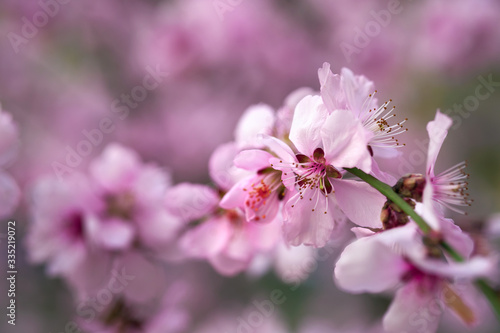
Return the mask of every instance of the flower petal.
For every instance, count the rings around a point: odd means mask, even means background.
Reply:
[[[315,149],[322,146],[321,130],[320,130],[323,125],[328,114],[328,112],[320,96],[313,96],[309,95],[301,100],[296,107],[292,124],[290,131],[289,137],[299,152],[308,156],[312,156]]]
[[[261,142],[280,158],[281,160],[289,163],[296,162],[295,155],[291,148],[287,144],[280,140],[274,137],[266,135],[261,135],[260,138]]]
[[[358,117],[360,117],[363,110],[367,110],[376,106],[376,98],[372,98],[368,104],[366,102],[369,97],[369,95],[375,92],[374,84],[364,76],[360,75],[356,75],[350,70],[346,68],[341,68],[341,86],[345,95],[350,110]]]
[[[382,228],[382,223],[380,217],[381,211],[384,204],[386,202],[386,198],[376,190],[372,188],[369,184],[363,182],[350,180],[333,180],[333,186],[336,194],[336,198],[339,206],[349,219],[356,224],[363,227]]]
[[[375,232],[370,229],[362,227],[354,227],[350,229],[353,232],[357,239],[366,237],[371,236],[375,234]]]
[[[94,216],[89,216],[87,220],[89,233],[96,243],[108,249],[123,249],[129,247],[133,240],[135,232],[133,226],[128,222],[116,218],[112,218],[101,220]]]
[[[260,147],[258,136],[260,134],[271,134],[275,120],[275,112],[271,107],[265,104],[257,104],[249,107],[244,113],[240,119],[236,127],[235,134],[234,134],[239,148],[255,148]]]
[[[212,154],[209,161],[209,172],[210,176],[217,186],[224,190],[228,190],[240,179],[248,175],[248,171],[235,167],[233,162],[235,157],[240,151],[235,142],[228,142],[230,143],[223,144],[216,148]]]
[[[361,238],[348,245],[344,250],[339,259],[335,267],[334,276],[339,287],[348,291],[356,293],[367,292],[379,292],[395,287],[407,268],[407,266],[402,257],[398,254],[393,252],[390,246],[379,241],[377,235]]]
[[[142,216],[137,219],[141,222],[138,225],[138,233],[142,243],[151,247],[162,247],[166,246],[175,239],[181,228],[186,224],[177,216],[171,215],[166,210],[158,209],[157,210],[146,215]]]
[[[221,208],[228,209],[233,209],[238,207],[243,208],[245,200],[248,194],[248,192],[244,190],[252,181],[256,178],[255,175],[250,175],[237,183],[227,192],[221,200],[219,204]]]
[[[371,173],[374,177],[383,182],[387,184],[392,186],[396,184],[397,180],[397,179],[388,173],[385,172],[380,169],[375,159],[372,159],[371,169]]]
[[[150,165],[145,165],[140,172],[133,186],[133,190],[136,194],[138,200],[147,204],[153,202],[157,202],[162,200],[165,194],[166,189],[171,185],[171,181],[170,176],[158,167]]]
[[[278,215],[269,223],[251,223],[245,225],[246,231],[251,237],[251,240],[254,248],[263,251],[269,251],[275,248],[278,243],[282,240],[282,217]]]
[[[212,256],[221,251],[227,244],[233,232],[233,228],[231,226],[230,221],[223,217],[218,217],[207,220],[190,230],[186,232],[181,240],[181,247],[189,254],[194,257],[203,258]]]
[[[367,131],[363,127],[359,120],[351,112],[344,110],[336,110],[329,115],[321,128],[321,136],[325,153],[325,157],[328,162],[336,167],[357,167],[368,173],[371,171],[372,158],[367,148],[368,143],[371,137]]]
[[[266,168],[270,167],[270,159],[274,157],[267,152],[262,150],[253,149],[251,150],[245,150],[237,154],[234,160],[234,165],[239,168],[251,171],[257,171]]]
[[[301,244],[317,247],[323,247],[329,240],[335,224],[335,218],[331,210],[335,207],[332,195],[329,199],[329,210],[325,215],[325,208],[321,206],[324,202],[325,198],[320,198],[319,207],[315,208],[318,195],[323,196],[319,191],[307,190],[303,194],[297,193],[286,202],[284,209],[284,222],[283,226],[285,239],[290,245],[297,246]]]
[[[216,208],[219,201],[219,195],[210,187],[205,185],[186,183],[181,183],[167,190],[165,196],[165,206],[173,215],[177,216],[185,221],[190,221],[198,219],[211,212]]]
[[[423,258],[419,257],[410,257],[413,263],[423,271],[437,275],[452,278],[474,279],[479,278],[492,277],[496,271],[497,260],[486,257],[475,257],[465,262],[447,262],[436,259],[429,259]]]
[[[249,266],[251,258],[240,259],[238,258],[233,258],[229,256],[224,252],[220,252],[213,256],[208,258],[210,262],[216,271],[220,274],[226,276],[233,276],[240,273],[245,270]]]
[[[458,252],[465,258],[469,258],[472,253],[474,249],[474,242],[472,238],[466,233],[462,231],[460,227],[455,224],[453,220],[449,219],[440,219],[441,231],[444,238],[450,246],[454,248]]]
[[[398,290],[390,306],[383,319],[383,325],[385,330],[389,333],[419,333],[423,332],[430,333],[436,332],[442,312],[439,301],[433,293],[422,290],[417,282],[412,282],[407,284]]]
[[[318,70],[318,74],[320,85],[321,97],[329,112],[339,109],[344,109],[346,105],[345,98],[343,94],[339,93],[341,90],[341,77],[337,74],[333,74],[330,68],[330,64],[325,62],[322,67]]]
[[[433,199],[433,194],[434,190],[431,184],[427,184],[424,188],[422,199],[422,204],[418,203],[415,209],[418,214],[422,217],[433,230],[440,230],[441,226],[439,220],[436,210],[435,203]]]
[[[433,178],[434,174],[434,168],[438,154],[447,135],[448,131],[452,124],[452,119],[438,110],[436,114],[435,119],[427,124],[427,129],[429,136],[430,141],[429,144],[427,156],[427,175]]]
[[[105,149],[101,155],[90,164],[90,173],[105,190],[113,192],[123,190],[128,187],[138,176],[141,166],[139,156],[132,150],[118,144],[110,144]]]

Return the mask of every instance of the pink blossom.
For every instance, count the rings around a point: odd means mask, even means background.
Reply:
[[[271,250],[279,239],[280,225],[276,218],[279,206],[278,197],[275,186],[280,186],[280,175],[267,176],[256,172],[267,167],[272,174],[277,173],[270,168],[270,154],[259,150],[248,150],[240,152],[244,148],[254,148],[263,146],[259,136],[272,133],[275,120],[275,113],[270,107],[263,105],[257,105],[248,109],[239,121],[235,133],[236,141],[225,144],[217,148],[212,155],[209,166],[211,176],[219,190],[223,193],[228,191],[220,205],[223,209],[210,212],[204,217],[200,223],[187,230],[180,242],[180,246],[188,256],[207,259],[219,273],[226,275],[234,275],[246,269],[256,254],[260,252]],[[255,225],[247,221],[253,221],[271,222],[267,225]],[[204,196],[194,193],[204,188],[200,186],[192,192],[192,196]],[[216,195],[210,195],[208,202],[212,203],[216,201]]]
[[[300,101],[296,107],[289,138],[299,153],[295,154],[284,142],[268,136],[264,139],[267,145],[279,158],[270,159],[274,169],[282,171],[282,183],[293,195],[284,205],[284,227],[285,237],[291,245],[307,244],[319,247],[324,246],[329,239],[335,225],[342,217],[336,209],[337,204],[349,219],[362,226],[376,226],[385,198],[367,184],[351,180],[344,180],[340,167],[358,167],[367,172],[371,171],[372,159],[367,147],[370,135],[356,118],[353,113],[347,110],[335,110],[330,113],[320,96],[307,96]]]
[[[440,228],[435,215],[442,215],[441,211],[443,206],[457,212],[463,212],[453,206],[470,206],[471,201],[466,192],[468,183],[467,182],[468,175],[463,172],[465,165],[464,161],[436,175],[434,170],[438,154],[452,124],[451,118],[438,111],[434,120],[428,123],[427,128],[430,140],[427,154],[426,179],[426,184],[423,193],[423,202],[422,215],[433,228]]]
[[[341,288],[354,293],[367,292],[380,292],[391,289],[403,283],[384,318],[384,327],[389,332],[419,332],[420,328],[411,325],[410,321],[415,319],[419,311],[429,311],[434,302],[445,305],[463,320],[466,324],[471,325],[476,322],[475,310],[471,309],[466,294],[461,294],[457,283],[461,281],[469,281],[481,277],[487,277],[493,275],[495,263],[491,258],[475,257],[463,263],[447,262],[437,257],[432,246],[423,242],[422,236],[413,222],[404,226],[392,229],[366,237],[361,238],[346,247],[335,267],[335,279]],[[427,322],[426,331],[432,332],[436,331],[441,313],[441,307],[439,313],[435,313]],[[444,240],[450,240],[455,236],[449,236],[443,232]],[[463,234],[462,240],[469,238]],[[442,227],[443,231],[450,227]]]
[[[109,268],[107,279],[103,279],[101,285],[95,285],[93,289],[86,289],[84,294],[79,295],[79,310],[86,315],[78,320],[79,325],[86,330],[104,332],[142,332],[155,333],[160,332],[177,333],[184,332],[189,323],[189,315],[182,305],[186,286],[179,283],[174,283],[168,287],[165,272],[158,262],[153,261],[136,252],[128,252],[117,258]],[[106,293],[110,298],[103,302],[101,296]],[[87,316],[91,308],[95,316]],[[76,280],[82,278],[75,276]]]
[[[333,74],[330,69],[330,64],[324,63],[322,68],[318,69],[318,74],[321,87],[321,96],[329,112],[336,110],[347,110],[353,113],[356,119],[360,122],[367,133],[367,139],[366,144],[373,158],[371,162],[371,173],[377,178],[387,183],[392,184],[397,181],[394,177],[380,169],[375,158],[391,159],[399,155],[399,152],[395,149],[403,146],[396,137],[407,131],[402,125],[407,119],[393,123],[393,119],[396,115],[394,112],[395,107],[389,108],[388,106],[392,100],[379,105],[375,96],[376,92],[373,82],[361,75],[356,75],[350,70],[342,67],[341,74]]]
[[[48,263],[48,272],[52,275],[67,275],[72,272],[87,259],[93,247],[89,239],[89,227],[86,217],[89,211],[99,208],[99,202],[90,189],[88,179],[84,175],[75,174],[62,182],[54,177],[46,177],[41,179],[35,184],[32,196],[33,200],[32,209],[33,220],[27,240],[29,257],[32,262],[39,263]]]
[[[234,157],[234,167],[252,172],[247,176],[239,180],[225,195],[221,202],[221,207],[227,209],[239,208],[245,210],[247,221],[264,223],[274,220],[284,198],[285,194],[285,189],[281,182],[281,171],[271,169],[271,161],[274,157],[268,152],[251,148],[264,148],[262,137],[272,135],[279,132],[282,138],[288,137],[293,116],[293,108],[310,89],[303,88],[289,95],[278,115],[270,107],[262,104],[248,108],[240,120],[235,131],[236,145],[243,150]],[[229,171],[232,167],[226,167]]]
[[[322,68],[318,72],[321,88],[321,96],[327,109],[330,113],[336,110],[347,110],[353,113],[365,129],[371,135],[367,135],[367,145],[373,148],[392,148],[401,146],[396,136],[406,131],[402,125],[406,120],[392,124],[392,120],[395,116],[394,112],[394,108],[388,108],[389,103],[393,100],[379,105],[375,95],[376,91],[373,82],[361,75],[356,75],[350,70],[346,68],[342,68],[340,75],[331,73],[329,63],[324,63]],[[385,152],[386,155],[391,153]]]
[[[264,135],[269,135],[273,133],[276,120],[276,114],[272,108],[264,104],[260,104],[249,107],[240,118],[238,122],[234,133],[235,141],[229,142],[219,146],[215,149],[210,158],[209,165],[209,171],[211,177],[220,189],[227,191],[233,187],[236,183],[252,173],[245,170],[258,171],[254,167],[241,164],[236,166],[233,162],[238,154],[245,149],[260,148],[263,146],[259,136]],[[262,161],[258,163],[262,166]]]
[[[189,257],[189,253],[184,250],[180,244],[179,240],[184,232],[194,225],[204,221],[218,211],[220,198],[219,193],[211,187],[205,185],[188,183],[180,183],[168,189],[165,195],[165,206],[170,214],[182,221],[183,227],[178,229],[175,241],[166,243],[158,253],[162,258],[168,261],[178,261],[183,260]]]
[[[94,185],[96,194],[100,198],[102,203],[100,209],[88,217],[89,229],[90,236],[96,244],[110,250],[122,250],[132,247],[134,241],[138,241],[141,245],[150,248],[158,248],[173,240],[179,229],[183,225],[182,221],[167,210],[164,203],[166,191],[170,183],[167,174],[154,165],[143,164],[136,153],[131,150],[116,144],[107,146],[101,156],[92,162],[90,166],[90,178]]]
[[[196,258],[202,258],[208,260],[217,271],[221,274],[230,276],[241,272],[247,268],[256,254],[263,252],[270,251],[280,239],[280,225],[274,221],[268,224],[259,224],[247,222],[243,214],[237,209],[235,210],[228,210],[215,214],[196,226],[186,232],[180,241],[182,249],[189,255]]]
[[[254,222],[266,223],[274,220],[281,205],[281,201],[284,197],[284,188],[281,182],[281,172],[272,169],[270,161],[274,157],[265,151],[259,150],[245,150],[238,154],[234,160],[235,166],[251,171],[255,173],[241,180],[230,189],[223,198],[220,204],[222,208],[228,209],[239,208],[245,211],[247,221]]]

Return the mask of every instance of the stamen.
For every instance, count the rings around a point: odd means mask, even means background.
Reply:
[[[392,118],[397,117],[394,112],[395,106],[389,109],[388,106],[392,100],[384,103],[378,108],[366,109],[371,102],[374,94],[370,94],[363,104],[362,110],[360,115],[360,119],[364,127],[371,131],[375,134],[373,139],[369,142],[370,146],[385,147],[401,147],[406,145],[401,143],[394,137],[405,132],[409,130],[402,125],[409,119],[406,118],[402,121],[392,124],[391,123]]]
[[[453,206],[471,206],[473,200],[469,198],[469,194],[466,192],[468,189],[468,184],[467,179],[471,176],[463,171],[466,167],[466,162],[462,162],[448,169],[431,179],[434,189],[434,195],[433,199],[451,210],[461,214],[465,214],[465,212]]]
[[[291,205],[292,209],[302,199],[306,196],[306,191],[313,191],[313,193],[307,192],[308,201],[315,204],[310,208],[313,212],[317,210],[320,201],[320,197],[323,195],[325,199],[325,215],[328,210],[328,194],[334,191],[329,178],[335,179],[342,178],[341,172],[328,164],[324,156],[324,152],[322,148],[318,148],[314,150],[313,156],[308,156],[301,154],[296,154],[297,162],[281,162],[272,166],[276,168],[291,169],[292,172],[288,173],[283,171],[281,182],[293,181],[299,190],[299,194]]]

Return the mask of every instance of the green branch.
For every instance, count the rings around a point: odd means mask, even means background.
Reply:
[[[393,191],[392,187],[370,175],[357,168],[345,168],[345,170],[355,175],[373,187],[403,210],[407,215],[411,217],[424,233],[429,233],[432,229],[412,208],[408,203],[403,200],[398,194]]]
[[[370,185],[399,207],[403,211],[417,224],[424,234],[428,234],[433,231],[433,230],[422,217],[418,215],[410,205],[393,190],[391,186],[381,181],[357,168],[345,168],[345,170],[358,177]],[[496,291],[483,279],[479,279],[475,281],[476,287],[482,292],[490,303],[499,321],[500,321],[500,297]],[[466,260],[449,244],[443,240],[440,243],[441,248],[449,254],[451,258],[458,262],[462,262]]]

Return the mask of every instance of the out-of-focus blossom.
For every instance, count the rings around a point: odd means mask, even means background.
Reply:
[[[183,222],[169,212],[164,205],[166,189],[170,184],[167,174],[155,166],[141,163],[139,156],[131,150],[116,144],[112,144],[107,147],[99,158],[92,162],[90,168],[91,180],[95,186],[96,194],[101,200],[101,205],[95,213],[88,216],[89,235],[96,244],[110,250],[123,250],[134,246],[133,242],[139,242],[140,246],[153,249],[161,246],[173,240]]]
[[[181,240],[181,245],[184,251],[189,255],[196,258],[203,258],[208,260],[218,272],[224,275],[234,275],[243,271],[250,265],[251,261],[258,253],[270,251],[280,239],[281,226],[278,221],[273,221],[268,224],[259,224],[247,222],[243,214],[238,210],[228,210],[214,215],[193,228],[187,231]]]
[[[109,280],[111,267],[131,256],[126,255],[131,249],[153,251],[150,255],[158,255],[172,243],[183,224],[181,219],[168,211],[164,201],[169,182],[168,175],[155,166],[142,164],[138,156],[132,151],[119,145],[114,144],[107,147],[102,156],[91,164],[90,175],[75,174],[62,181],[52,177],[45,177],[34,184],[32,210],[33,220],[28,238],[28,248],[31,261],[38,263],[47,262],[50,274],[65,277],[80,292],[87,293]]]
[[[461,0],[457,1],[439,0],[441,1],[426,1],[421,9],[422,15],[419,27],[415,30],[416,34],[417,57],[414,59],[423,67],[431,67],[428,69],[444,72],[460,73],[483,67],[496,59],[500,53],[500,20],[500,6],[496,1],[482,0],[473,2]]]
[[[0,109],[0,166],[4,166],[12,160],[18,148],[18,135],[19,137],[18,129],[13,120],[11,115]]]
[[[79,308],[80,316],[77,321],[80,327],[87,331],[110,332],[137,332],[158,333],[162,332],[175,333],[185,332],[190,322],[190,315],[185,307],[186,287],[183,283],[175,282],[167,288],[165,277],[160,267],[154,262],[150,262],[140,255],[129,253],[116,262],[110,279],[99,289],[94,292],[81,297]],[[99,296],[107,291],[110,298],[105,302],[100,301]]]
[[[76,174],[62,182],[54,177],[47,177],[39,180],[34,187],[32,197],[32,223],[28,238],[28,253],[31,260],[36,263],[47,263],[49,275],[68,275],[84,262],[93,248],[92,242],[89,241],[89,228],[86,218],[88,212],[99,207],[99,202],[92,192],[87,178],[83,175]]]
[[[21,197],[21,192],[15,180],[7,173],[2,170],[9,163],[14,159],[18,148],[18,130],[12,119],[11,115],[3,111],[0,106],[0,203],[0,218],[7,216],[13,212],[17,206]]]

